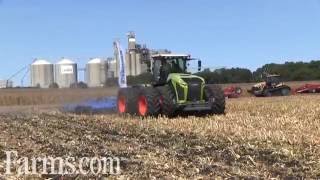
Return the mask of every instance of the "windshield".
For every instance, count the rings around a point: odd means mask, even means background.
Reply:
[[[174,59],[166,60],[167,62],[171,67],[171,73],[186,73],[187,69],[186,64],[186,59],[181,58],[178,58]]]
[[[161,81],[165,82],[169,74],[174,73],[187,73],[187,59],[182,57],[178,58],[162,59],[155,60],[153,65],[153,73],[156,80],[157,81]]]

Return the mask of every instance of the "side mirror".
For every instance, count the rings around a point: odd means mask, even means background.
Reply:
[[[198,71],[201,71],[202,69],[202,61],[200,60],[198,60]]]

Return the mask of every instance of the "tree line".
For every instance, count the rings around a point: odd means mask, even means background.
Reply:
[[[283,64],[277,64],[273,63],[265,65],[252,72],[248,69],[244,68],[232,68],[228,69],[226,68],[218,69],[211,71],[208,69],[202,70],[204,71],[195,74],[204,77],[207,83],[242,83],[255,82],[262,81],[262,75],[265,73],[273,74],[277,74],[281,75],[281,79],[284,81],[301,81],[316,80],[320,80],[320,61],[312,61],[310,62],[286,62]]]
[[[259,79],[260,74],[264,72],[279,74],[281,75],[283,80],[286,81],[300,81],[315,80],[319,80],[320,78],[320,61],[312,61],[310,62],[286,62],[283,64],[267,64],[253,72],[253,76],[255,79]]]
[[[283,64],[274,64],[276,63],[267,64],[261,67],[254,71],[244,68],[223,68],[214,70],[206,69],[202,71],[195,74],[204,78],[208,84],[212,84],[219,83],[217,84],[230,83],[244,83],[257,82],[262,81],[262,76],[264,73],[275,74],[280,74],[283,81],[299,81],[316,80],[320,80],[320,61],[312,61],[310,62],[286,62]],[[152,73],[145,73],[138,76],[128,76],[127,80],[129,85],[151,83],[153,79]],[[117,80],[115,79],[111,80],[110,78],[108,85],[117,85]]]

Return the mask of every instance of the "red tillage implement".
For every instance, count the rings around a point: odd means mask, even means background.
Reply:
[[[320,93],[320,84],[306,84],[300,87],[295,90],[295,93]]]
[[[242,93],[242,89],[239,87],[231,86],[229,87],[228,87],[224,89],[224,96],[228,98],[238,98]]]

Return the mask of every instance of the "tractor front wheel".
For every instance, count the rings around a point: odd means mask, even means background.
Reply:
[[[284,96],[289,96],[290,94],[290,89],[288,88],[283,88],[281,91],[281,95]]]
[[[168,117],[174,117],[176,114],[177,109],[176,106],[176,97],[170,86],[166,85],[166,86],[157,87],[157,89],[159,92],[159,101],[161,105],[161,110],[162,114]]]
[[[216,85],[211,85],[213,86],[205,86],[204,90],[205,94],[205,98],[211,105],[211,114],[225,114],[225,100],[224,93],[220,86]]]

